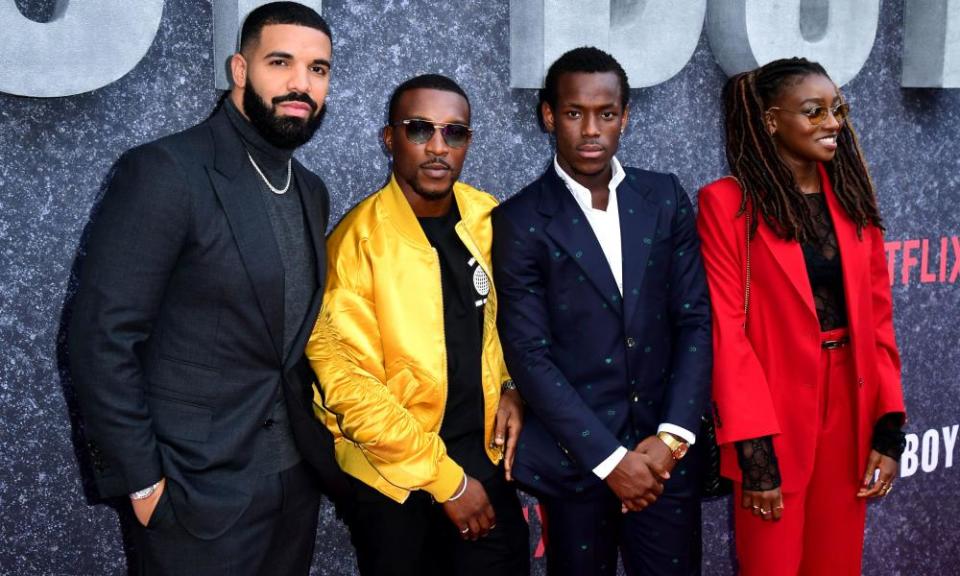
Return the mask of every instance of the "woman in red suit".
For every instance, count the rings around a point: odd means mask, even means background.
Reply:
[[[735,537],[741,575],[860,575],[867,499],[890,493],[903,447],[904,407],[900,382],[900,364],[893,331],[890,285],[883,245],[883,230],[872,183],[839,90],[819,64],[798,58],[779,60],[730,79],[724,91],[727,156],[732,175],[712,183],[700,190],[698,223],[713,309],[714,364],[713,388],[722,473],[735,481]]]

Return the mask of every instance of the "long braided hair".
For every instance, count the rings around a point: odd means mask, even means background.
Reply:
[[[739,74],[729,79],[723,92],[726,138],[726,155],[730,169],[739,182],[743,193],[739,214],[751,210],[751,236],[756,232],[759,215],[782,239],[804,241],[815,236],[812,217],[792,172],[778,154],[773,140],[766,130],[764,114],[789,80],[812,75],[829,76],[820,64],[801,58],[790,58],[773,61],[755,70]],[[825,165],[829,179],[839,203],[856,225],[859,237],[867,225],[882,226],[873,185],[855,132],[848,119],[842,125],[837,137],[837,149],[834,158]]]

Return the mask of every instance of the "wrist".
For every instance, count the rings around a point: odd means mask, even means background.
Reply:
[[[684,440],[679,438],[671,433],[662,431],[657,434],[657,436],[668,448],[674,461],[678,461],[685,456],[689,447],[688,443]]]
[[[138,501],[145,500],[151,497],[157,490],[162,483],[162,479],[149,486],[140,490],[138,490],[129,494],[129,498],[133,501]]]
[[[446,500],[448,502],[452,502],[457,500],[463,496],[466,491],[468,483],[468,476],[464,473],[462,482],[459,488],[456,493]]]

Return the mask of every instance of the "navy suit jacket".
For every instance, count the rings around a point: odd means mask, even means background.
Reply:
[[[551,164],[545,174],[494,210],[493,268],[499,302],[498,328],[507,365],[528,407],[516,457],[514,475],[533,492],[559,496],[588,492],[602,482],[591,470],[622,446],[632,449],[665,421],[697,433],[708,399],[711,368],[711,333],[708,294],[691,203],[675,176],[628,168],[617,192],[623,255],[623,292],[622,297],[598,240],[580,207]],[[687,470],[694,466],[693,457],[682,460],[666,488],[675,493],[695,490]]]

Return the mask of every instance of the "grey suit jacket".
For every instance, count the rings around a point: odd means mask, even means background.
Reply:
[[[99,491],[103,497],[123,496],[165,477],[177,518],[194,535],[210,538],[225,532],[247,508],[259,470],[253,455],[281,385],[284,390],[298,448],[319,473],[329,494],[339,494],[345,486],[333,457],[331,435],[311,414],[313,374],[302,353],[320,305],[326,270],[325,232],[330,208],[323,181],[294,160],[293,171],[304,200],[304,213],[318,260],[316,292],[289,357],[283,358],[283,267],[265,206],[239,136],[221,108],[198,126],[133,149],[122,156],[94,218],[69,331],[71,367]]]

